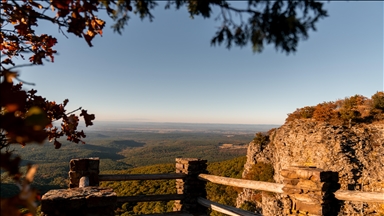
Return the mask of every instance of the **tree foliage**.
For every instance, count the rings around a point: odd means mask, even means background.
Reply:
[[[316,30],[315,25],[319,19],[326,17],[327,13],[323,8],[323,3],[310,0],[297,1],[293,0],[285,1],[286,0],[269,1],[249,0],[246,6],[242,8],[232,6],[230,1],[220,0],[179,0],[175,1],[168,1],[168,8],[172,5],[176,5],[176,10],[186,4],[191,17],[199,15],[205,18],[209,18],[212,14],[212,7],[219,7],[221,12],[217,17],[222,23],[221,27],[218,29],[211,41],[211,45],[221,45],[223,42],[227,48],[231,48],[233,44],[240,47],[246,46],[250,41],[254,52],[261,52],[266,44],[274,44],[276,48],[288,53],[295,52],[299,41],[308,37],[308,29]],[[232,18],[239,17],[239,20]]]
[[[384,111],[384,92],[379,92],[375,93],[372,97],[372,106],[374,109],[378,109]]]
[[[252,165],[244,174],[243,178],[245,179],[258,181],[273,182],[274,182],[273,175],[274,177],[274,169],[272,164],[261,162],[256,162],[258,163]],[[263,191],[254,191],[254,192],[249,201],[243,203],[240,207],[242,209],[250,211],[256,211],[256,203],[261,203],[263,195],[262,196]]]
[[[257,133],[256,133],[254,138],[253,141],[253,142],[262,146],[266,145],[269,141],[269,135],[264,134],[260,132],[259,132]]]
[[[130,181],[100,182],[101,186],[113,188],[118,196],[130,196],[156,194],[169,194],[176,193],[175,180],[144,180],[142,181]],[[169,212],[173,211],[173,201],[168,202],[137,202],[125,203],[118,207],[115,212],[116,215],[134,215]],[[209,174],[234,178],[240,178],[246,161],[246,157],[240,157],[229,160],[209,163],[207,169]],[[216,184],[208,182],[206,186],[207,196],[208,199],[226,205],[235,206],[236,204],[237,193],[238,189],[228,186]],[[107,171],[108,173],[119,174],[139,174],[162,173],[175,173],[175,164],[156,164],[158,165],[147,166],[118,171]],[[209,214],[212,216],[220,216],[224,214],[213,211]]]
[[[288,116],[287,120],[290,121],[290,120],[304,118],[304,119],[308,118],[312,118],[313,114],[314,114],[315,108],[311,106],[307,106],[305,107],[296,109],[296,111],[288,115]]]
[[[297,109],[295,112],[288,114],[286,122],[292,121],[296,119],[313,119],[322,122],[326,122],[337,125],[343,124],[362,123],[370,123],[376,121],[380,121],[384,119],[384,92],[376,92],[370,99],[361,95],[356,95],[332,102],[324,102],[319,104],[315,106],[306,106],[306,107]]]
[[[330,121],[333,119],[337,119],[338,117],[338,113],[336,110],[335,112],[336,104],[332,102],[325,102],[318,104],[315,108],[314,106],[313,118],[319,121]]]
[[[252,165],[252,166],[245,175],[244,178],[245,179],[258,181],[273,182],[274,182],[273,176],[274,174],[274,170],[272,165],[267,163],[259,162],[257,163]]]
[[[24,66],[42,65],[44,61],[54,62],[56,51],[54,47],[59,41],[53,36],[46,34],[36,34],[37,25],[42,21],[47,21],[57,28],[63,34],[72,34],[85,39],[86,43],[91,47],[93,38],[98,35],[102,35],[106,22],[98,17],[99,12],[106,12],[115,22],[111,27],[120,34],[134,13],[142,19],[147,18],[152,21],[154,17],[151,11],[158,5],[155,0],[2,0],[1,4],[0,33],[1,67],[0,75],[1,103],[0,119],[1,141],[1,168],[9,172],[16,181],[20,180],[21,174],[19,168],[20,158],[12,156],[8,148],[10,144],[17,143],[23,145],[31,143],[41,143],[47,138],[54,143],[55,148],[60,148],[61,144],[59,138],[65,136],[70,142],[80,143],[85,136],[84,131],[78,131],[79,116],[84,117],[86,126],[91,126],[95,116],[80,108],[81,112],[80,116],[66,110],[67,100],[62,103],[56,103],[36,94],[36,90],[24,91],[21,83],[15,85],[14,80],[20,81],[16,68]],[[323,3],[312,0],[286,0],[269,1],[249,0],[245,7],[241,8],[233,7],[232,2],[223,0],[168,0],[165,9],[187,7],[191,17],[198,16],[209,19],[213,14],[213,8],[219,8],[220,12],[216,18],[223,23],[211,40],[211,45],[220,45],[225,42],[227,49],[234,45],[242,47],[251,42],[254,51],[261,52],[266,44],[274,44],[276,48],[288,53],[295,52],[299,41],[308,38],[308,30],[316,30],[315,25],[319,19],[326,17],[327,13],[323,8]],[[62,120],[60,128],[54,126],[53,121]],[[30,63],[24,64],[25,59]],[[239,19],[233,17],[238,14]]]

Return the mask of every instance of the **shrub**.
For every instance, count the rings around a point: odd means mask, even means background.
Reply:
[[[288,114],[286,121],[292,121],[296,119],[305,119],[312,118],[315,108],[314,106],[308,106],[298,109],[296,109],[296,111],[292,113]]]
[[[303,108],[300,111],[301,118],[312,118],[313,114],[313,113],[315,109],[313,106],[307,106]]]
[[[361,95],[356,94],[356,95],[342,99],[339,99],[334,102],[324,102],[319,104],[315,106],[308,106],[301,108],[296,109],[293,113],[289,113],[286,122],[292,121],[296,119],[305,119],[312,118],[317,121],[326,122],[336,125],[344,124],[349,123],[350,127],[352,122],[367,122],[379,121],[384,120],[384,92],[377,92],[369,99]]]
[[[240,207],[240,209],[246,210],[247,211],[254,212],[256,211],[256,207],[254,203],[247,201],[245,201]]]
[[[259,132],[257,133],[256,134],[253,140],[254,142],[254,143],[258,144],[263,145],[267,144],[269,140],[269,136],[267,135],[262,134],[264,133]]]
[[[382,110],[380,111],[384,111],[384,92],[376,92],[373,96],[372,94],[371,100],[372,98],[372,108]]]
[[[364,105],[366,98],[360,95],[356,95],[354,96],[345,98],[342,106],[339,112],[340,112],[340,116],[344,121],[355,122],[359,120],[361,116],[361,114],[358,109],[358,106]]]
[[[327,122],[331,121],[333,119],[338,118],[338,114],[336,110],[336,104],[333,102],[323,102],[325,103],[318,104],[315,108],[314,112],[313,113],[313,118],[318,121]]]
[[[263,181],[270,182],[274,182],[273,176],[274,174],[274,170],[272,165],[267,163],[259,162],[258,162],[251,167],[244,177],[246,179],[250,180]]]

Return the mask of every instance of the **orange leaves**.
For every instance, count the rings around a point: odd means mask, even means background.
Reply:
[[[92,40],[97,35],[102,35],[105,22],[94,15],[98,10],[99,1],[93,0],[55,0],[47,1],[45,6],[41,5],[39,1],[33,0],[25,0],[17,4],[5,1],[1,4],[0,8],[2,11],[2,19],[5,21],[0,25],[14,28],[10,29],[2,30],[0,36],[0,48],[3,54],[7,55],[9,60],[3,64],[12,63],[12,58],[21,55],[21,53],[32,53],[28,58],[32,64],[43,64],[43,59],[49,58],[53,63],[56,50],[52,49],[57,43],[56,38],[44,34],[40,36],[36,35],[32,26],[37,26],[38,20],[46,20],[50,21],[61,28],[66,28],[68,33],[72,33],[80,37],[84,37],[89,46],[92,46]],[[44,13],[50,7],[57,12],[56,16],[50,16]]]
[[[57,39],[49,35],[43,34],[39,36],[31,36],[29,42],[28,40],[28,44],[31,44],[30,48],[33,53],[35,53],[28,59],[34,64],[43,64],[42,59],[46,59],[44,58],[49,57],[53,63],[54,59],[53,53],[54,55],[57,51],[52,49],[52,48],[56,43],[57,45]]]
[[[73,114],[68,117],[63,117],[63,119],[66,124],[62,124],[62,126],[67,133],[68,134],[72,133],[77,129],[79,118]]]
[[[61,147],[61,143],[56,140],[55,139],[54,144],[55,149],[59,149]]]
[[[18,76],[18,73],[16,72],[11,71],[7,70],[3,70],[1,75],[4,76],[4,82],[10,83],[10,84],[14,81],[12,80]]]
[[[84,37],[89,46],[93,46],[91,42],[97,34],[102,35],[102,30],[106,23],[102,20],[97,18],[93,13],[98,11],[97,6],[99,5],[99,1],[95,1],[83,0],[84,1],[76,0],[51,0],[51,6],[52,10],[57,10],[56,17],[59,18],[64,18],[69,21],[65,24],[67,28],[67,32],[72,33],[80,37]]]
[[[375,100],[377,103],[377,95],[383,95],[383,92],[378,92],[370,98],[370,99],[361,95],[357,95],[343,99],[338,100],[334,102],[325,102],[318,104],[315,106],[301,108],[292,113],[288,114],[286,122],[292,121],[296,119],[312,119],[319,122],[325,122],[336,125],[348,124],[351,125],[351,123],[369,123],[375,121],[380,121],[384,119],[384,115],[381,110],[376,109],[375,104]],[[384,96],[383,96],[382,103],[384,108]]]
[[[32,55],[29,59],[31,63],[32,62],[34,64],[42,65],[43,64],[42,60],[45,56],[45,52],[43,51],[38,51],[38,52],[34,54],[36,55]]]
[[[28,24],[25,23],[25,19],[21,18],[14,27],[15,31],[2,31],[0,35],[0,47],[3,54],[8,56],[7,60],[2,62],[3,63],[8,64],[6,63],[12,64],[12,58],[16,56],[20,56],[24,59],[21,53],[31,53],[31,56],[29,57],[29,61],[34,64],[43,64],[42,60],[48,56],[53,63],[54,57],[53,55],[57,52],[52,47],[57,44],[57,39],[49,35],[43,34],[39,36],[34,35],[34,31],[31,27],[30,22],[32,18],[28,18]]]
[[[81,37],[82,34],[86,26],[86,19],[79,15],[75,15],[77,16],[73,16],[69,17],[70,22],[69,23],[68,29],[67,31],[76,35],[80,37]],[[73,13],[75,13],[74,11]]]
[[[80,116],[83,116],[84,118],[84,122],[85,120],[86,127],[93,125],[92,121],[95,119],[95,115],[93,114],[89,114],[88,115],[87,110],[82,110]]]
[[[43,40],[48,48],[53,46],[57,43],[57,39],[52,37],[53,36],[48,36]],[[46,48],[45,48],[46,50],[48,49]]]
[[[31,30],[28,25],[24,23],[20,23],[19,25],[15,25],[14,28],[18,31],[16,32],[20,35],[26,35],[32,32],[31,31]]]
[[[53,54],[57,52],[57,51],[52,49],[52,48],[56,43],[57,45],[57,39],[49,35],[41,35],[41,45],[40,45],[44,52],[44,57],[46,56],[50,57],[51,61],[54,62],[54,58]]]
[[[0,33],[1,66],[0,77],[0,105],[1,109],[0,118],[0,128],[2,132],[0,136],[0,150],[6,150],[0,152],[0,166],[2,171],[4,170],[18,182],[22,192],[17,196],[6,200],[1,199],[1,206],[0,211],[1,215],[20,215],[19,207],[27,207],[31,215],[35,214],[36,206],[35,199],[37,195],[36,191],[30,189],[29,185],[32,181],[36,168],[31,168],[28,172],[24,182],[19,181],[21,176],[19,169],[20,165],[20,158],[9,153],[7,147],[13,144],[27,145],[31,143],[43,143],[47,138],[52,141],[56,149],[61,148],[60,138],[64,136],[70,141],[76,143],[85,143],[81,140],[86,137],[83,131],[78,131],[79,116],[73,112],[81,109],[66,113],[65,107],[69,100],[65,100],[61,105],[37,95],[35,90],[24,91],[21,84],[12,84],[18,73],[13,71],[13,67],[24,66],[14,64],[20,62],[13,59],[19,56],[25,61],[24,55],[33,64],[43,64],[44,59],[54,61],[54,47],[57,43],[57,39],[47,34],[36,35],[33,27],[37,25],[39,21],[47,21],[58,27],[61,32],[63,28],[80,37],[86,34],[86,42],[91,45],[91,41],[97,34],[101,35],[105,22],[94,16],[99,0],[33,0],[11,1],[1,0],[0,8],[1,12]],[[87,126],[92,125],[95,116],[82,109],[82,114]],[[62,120],[61,129],[55,127],[53,121]],[[50,7],[57,12],[56,16],[46,12]]]
[[[57,139],[65,135],[69,141],[77,143],[81,142],[84,143],[81,139],[86,137],[83,131],[76,131],[79,123],[79,117],[71,112],[70,115],[66,113],[65,107],[69,100],[65,100],[61,105],[53,101],[49,101],[40,96],[36,95],[36,90],[31,90],[27,92],[21,89],[21,84],[15,85],[6,81],[1,83],[0,84],[0,93],[1,95],[0,106],[5,108],[3,113],[0,117],[0,127],[6,131],[6,137],[10,143],[18,143],[24,145],[33,142],[41,143],[48,137],[50,141],[54,140],[55,148],[59,148],[61,145]],[[94,124],[92,122],[96,117],[92,114],[88,114],[86,110],[82,110],[80,115],[84,117],[87,126]],[[59,130],[53,126],[52,121],[63,119],[61,130]]]
[[[11,58],[20,50],[21,50],[20,44],[16,41],[17,42],[12,41],[11,39],[5,38],[1,45],[1,49],[3,54],[8,55],[9,58]]]
[[[84,38],[90,47],[92,47],[93,46],[91,42],[91,41],[93,38],[93,36],[91,36],[88,34],[84,34]]]
[[[337,117],[338,114],[336,110],[336,104],[332,102],[323,102],[325,103],[318,104],[315,108],[315,110],[313,114],[313,118],[318,121],[327,122]]]
[[[13,215],[17,216],[26,215],[36,215],[37,205],[36,201],[40,197],[38,192],[36,189],[32,189],[30,185],[33,179],[37,169],[37,166],[29,166],[28,170],[25,177],[23,181],[16,179],[17,182],[20,189],[20,193],[13,197],[6,199],[1,199],[0,202],[1,207],[0,210],[0,215]],[[19,212],[21,207],[27,208],[29,212],[27,214]],[[5,154],[1,154],[2,157],[7,155]]]
[[[9,175],[14,177],[16,180],[20,178],[21,177],[19,173],[19,167],[21,160],[21,158],[17,156],[18,157],[14,157],[10,152],[4,152],[6,153],[1,152],[0,163],[0,167],[5,170],[8,171]]]
[[[86,41],[91,48],[92,46],[91,40],[98,34],[102,35],[102,29],[104,28],[105,24],[105,23],[103,20],[99,19],[96,17],[92,17],[90,21],[89,23],[88,21],[88,28],[87,33],[83,34]]]
[[[97,18],[98,17],[94,17],[91,22],[91,25],[94,30],[101,35],[102,35],[102,31],[101,31],[102,29],[105,25],[105,21],[102,20]]]
[[[52,6],[60,10],[69,10],[69,6],[72,2],[73,5],[73,0],[52,0],[51,3]]]

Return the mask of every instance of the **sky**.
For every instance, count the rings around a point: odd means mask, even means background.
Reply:
[[[39,94],[50,100],[61,102],[65,99],[69,98],[68,111],[81,107],[96,115],[95,123],[103,121],[209,123],[242,124],[283,124],[288,114],[301,107],[314,105],[326,101],[332,101],[357,94],[369,97],[384,88],[383,38],[383,2],[324,2],[330,16],[318,22],[316,32],[310,31],[308,39],[300,42],[296,53],[287,55],[268,45],[262,53],[253,53],[250,45],[243,48],[234,47],[229,50],[222,46],[211,46],[210,41],[221,22],[199,17],[191,19],[186,9],[178,10],[164,10],[161,2],[153,13],[155,17],[153,22],[132,16],[122,35],[113,32],[109,27],[113,23],[109,18],[103,36],[94,38],[92,48],[88,47],[84,39],[68,34],[68,39],[59,33],[57,29],[48,24],[40,23],[38,31],[54,35],[59,40],[56,48],[59,53],[55,58],[55,62],[39,66],[20,68],[21,80],[37,84],[34,86],[25,85],[26,89],[36,88]]]

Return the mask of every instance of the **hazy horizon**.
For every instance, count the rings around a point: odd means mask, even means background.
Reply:
[[[164,122],[139,122],[117,121],[95,121],[91,127],[86,127],[82,124],[79,125],[79,129],[84,130],[87,132],[98,131],[96,132],[109,131],[133,131],[137,132],[140,131],[161,133],[168,132],[205,132],[212,133],[210,132],[229,133],[249,133],[264,132],[274,128],[280,127],[282,125],[272,124],[235,124],[213,123],[206,123]]]

